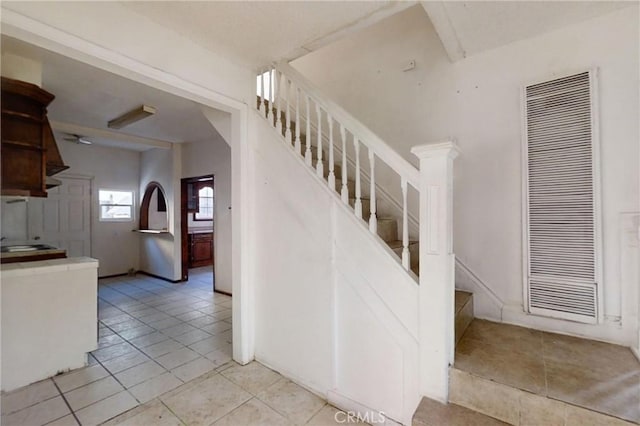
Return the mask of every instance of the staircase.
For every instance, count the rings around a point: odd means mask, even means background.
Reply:
[[[289,146],[351,211],[414,281],[420,285],[418,335],[418,341],[434,342],[435,351],[422,352],[424,345],[420,345],[419,358],[433,360],[438,365],[425,376],[431,382],[454,362],[446,356],[449,338],[455,342],[456,362],[444,376],[448,378],[449,387],[443,392],[435,385],[435,393],[448,395],[449,405],[424,397],[410,419],[397,417],[402,423],[419,426],[434,425],[495,425],[504,424],[525,425],[624,424],[640,423],[640,368],[629,352],[621,355],[618,348],[600,348],[602,353],[624,362],[619,372],[623,376],[611,376],[608,380],[616,386],[622,377],[628,382],[619,393],[623,406],[613,406],[605,399],[599,404],[584,398],[558,397],[545,381],[556,379],[553,372],[545,371],[544,392],[519,383],[519,374],[527,375],[531,368],[528,351],[536,350],[562,340],[563,336],[546,334],[547,344],[540,333],[540,343],[518,347],[527,339],[518,338],[542,332],[473,319],[473,294],[462,291],[448,292],[446,286],[453,290],[453,259],[442,249],[450,231],[446,209],[441,209],[450,199],[450,175],[451,145],[437,146],[421,158],[420,173],[358,122],[329,101],[312,96],[313,92],[293,69],[281,65],[284,71],[273,68],[269,83],[279,102],[273,105],[263,96],[257,96],[257,110],[278,132]],[[375,195],[381,190],[376,183],[376,160],[384,162],[399,175],[402,197],[395,211],[381,212]],[[420,229],[420,238],[411,234],[406,195],[410,187],[418,191],[421,203],[420,222],[428,224]],[[477,341],[479,328],[492,330],[484,335],[506,345],[487,344],[499,351],[491,353]],[[353,150],[347,156],[347,128],[352,136]],[[443,253],[436,257],[421,256],[421,246],[432,254]],[[450,315],[440,307],[451,302],[454,308]],[[449,161],[430,163],[421,160],[439,157]],[[357,402],[350,407],[366,410],[366,406]],[[424,323],[444,325],[440,327],[421,327]],[[450,331],[445,331],[449,318],[453,319]],[[588,370],[592,367],[586,362],[580,369]],[[541,356],[542,364],[554,362]],[[425,164],[434,166],[435,172],[425,168]],[[420,265],[421,260],[428,259],[429,265]],[[581,343],[588,349],[594,342]],[[315,103],[315,114],[308,103]],[[515,381],[505,371],[515,374]],[[430,192],[425,203],[424,192]],[[368,167],[361,167],[368,158]],[[504,337],[514,332],[516,337]],[[280,86],[284,76],[285,88]],[[437,269],[435,276],[428,275]]]

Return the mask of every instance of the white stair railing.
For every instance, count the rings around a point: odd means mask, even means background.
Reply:
[[[275,109],[275,127],[280,134],[284,133],[285,140],[300,154],[300,136],[302,115],[306,115],[305,119],[306,125],[304,158],[306,163],[315,168],[318,176],[324,178],[323,131],[328,141],[328,168],[327,185],[347,204],[350,198],[355,198],[354,213],[358,218],[363,220],[373,234],[377,234],[376,183],[376,159],[384,162],[398,175],[402,183],[401,190],[405,199],[402,225],[403,245],[402,265],[406,270],[410,269],[408,243],[409,229],[406,193],[409,185],[418,191],[420,179],[419,171],[390,147],[369,129],[325,96],[294,69],[287,64],[277,64],[270,69],[266,77],[271,77],[274,88],[273,106],[269,105],[266,112],[260,107],[267,104],[264,98],[264,90],[259,94],[258,110],[269,119]],[[360,155],[361,145],[365,146],[369,161],[370,179],[369,195],[370,203],[370,217],[363,217]],[[349,133],[352,139],[355,165],[355,172],[352,178],[355,183],[355,194],[349,194],[347,176],[347,153]],[[336,188],[334,145],[335,136],[339,139],[342,148],[341,183],[340,187]],[[295,137],[292,138],[290,108],[295,108]],[[306,114],[300,114],[300,96],[304,99]],[[315,164],[312,164],[312,152],[313,148],[317,149]],[[311,122],[315,125],[316,135],[311,134]],[[285,124],[281,114],[285,111]],[[315,108],[315,118],[310,112]],[[313,137],[316,144],[312,149]]]
[[[402,237],[401,264],[405,270],[410,271],[408,192],[410,185],[419,194],[419,266],[419,335],[420,393],[436,400],[448,401],[448,369],[453,361],[454,335],[454,271],[455,257],[452,250],[452,206],[453,160],[459,151],[452,141],[414,147],[411,152],[420,159],[420,170],[414,167],[367,127],[325,96],[293,68],[287,64],[278,64],[268,69],[268,82],[262,82],[257,105],[258,111],[298,155],[302,155],[301,140],[302,114],[306,123],[304,161],[320,178],[324,179],[323,151],[323,117],[327,117],[327,137],[329,154],[327,185],[347,206],[351,197],[347,178],[347,154],[349,134],[353,143],[354,179],[354,214],[375,236],[377,232],[376,183],[377,159],[390,167],[399,177],[402,209],[401,232]],[[360,145],[366,146],[370,173],[370,217],[363,218]],[[342,156],[340,188],[336,188],[334,148],[334,129],[336,129]],[[317,161],[314,166],[312,159],[312,134],[313,108],[315,113]],[[295,140],[291,134],[290,105],[295,97]],[[264,86],[270,87],[271,102],[266,102]],[[282,123],[282,102],[285,102],[286,124]],[[301,113],[300,96],[304,101],[305,110]],[[434,328],[433,324],[445,324]]]

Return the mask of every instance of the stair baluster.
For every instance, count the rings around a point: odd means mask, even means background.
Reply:
[[[291,83],[289,79],[284,74],[285,82],[285,87],[284,85],[285,92],[286,114],[286,129],[285,138],[290,146],[293,142],[291,128],[290,106],[291,102]]]
[[[275,105],[274,107],[275,94],[274,96],[275,91],[274,84],[275,84],[273,75],[275,70],[272,68],[273,69],[269,69],[269,86],[271,98],[269,102],[268,109],[268,113],[267,118],[270,125],[273,125],[274,119],[273,112]]]
[[[370,208],[369,229],[374,235],[377,234],[377,228],[376,205],[376,196],[375,189],[376,191],[375,180],[375,156],[374,152],[372,148],[368,148],[368,154],[370,166]]]
[[[305,136],[306,142],[305,158],[305,162],[308,166],[312,167],[312,163],[311,140],[311,129],[310,125],[311,121],[310,106],[310,102],[309,97],[305,95],[306,105],[306,132]]]
[[[341,180],[342,182],[341,194],[341,198],[344,203],[348,205],[349,201],[349,195],[347,183],[347,165],[346,142],[346,132],[344,127],[341,123],[340,127],[340,131],[342,143],[342,176]]]
[[[262,116],[264,117],[266,113],[265,100],[265,89],[264,84],[265,72],[261,70],[259,75],[260,77],[260,95],[259,106],[259,110]]]
[[[329,125],[328,129],[329,135],[329,167],[328,182],[328,186],[334,191],[336,190],[336,186],[334,170],[334,158],[333,135],[333,119],[330,114],[327,113],[327,117]]]
[[[276,128],[279,134],[282,134],[282,122],[281,117],[282,113],[281,106],[282,108],[281,91],[281,83],[282,73],[277,70],[275,71],[275,75],[276,73],[274,87],[275,85],[274,103],[275,101],[277,105],[276,122]]]
[[[316,170],[319,177],[324,178],[324,167],[322,161],[322,134],[321,130],[322,124],[322,111],[320,105],[316,103],[317,121],[317,159]]]
[[[295,140],[294,147],[297,154],[301,154],[300,126],[300,89],[296,87],[295,91],[296,93],[296,108],[295,131]]]
[[[354,208],[356,216],[360,219],[362,219],[362,208],[361,195],[360,172],[360,157],[359,150],[360,150],[358,138],[354,134],[353,140],[355,152],[356,167],[355,174],[355,203]]]
[[[402,264],[405,269],[408,270],[410,269],[410,256],[409,247],[408,210],[407,195],[408,189],[407,180],[403,177],[401,180],[401,185],[403,200],[402,232],[402,242],[403,246],[402,255]]]

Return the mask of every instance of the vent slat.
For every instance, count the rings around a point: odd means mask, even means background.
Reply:
[[[537,313],[592,322],[597,316],[597,295],[595,277],[595,222],[593,157],[591,92],[589,71],[578,74],[560,78],[526,87],[527,185],[528,252],[529,274],[529,308]]]

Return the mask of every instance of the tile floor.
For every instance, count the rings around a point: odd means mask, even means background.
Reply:
[[[582,407],[635,422],[640,424],[640,364],[629,348],[615,345],[476,319],[471,324],[456,347],[455,368],[507,385]]]
[[[90,354],[88,366],[2,395],[2,426],[77,425],[117,424],[146,426],[157,425],[194,425],[309,424],[332,424],[335,409],[316,396],[256,362],[241,366],[231,360],[232,321],[231,316],[231,297],[211,291],[212,274],[208,268],[191,269],[189,282],[178,285],[141,275],[99,280],[99,348]]]

